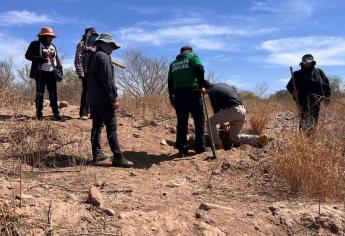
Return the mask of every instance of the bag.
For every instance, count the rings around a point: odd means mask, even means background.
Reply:
[[[53,71],[55,79],[57,82],[61,82],[64,78],[60,70],[56,68],[54,68]]]

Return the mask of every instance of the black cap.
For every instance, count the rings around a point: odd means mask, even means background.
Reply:
[[[85,29],[85,33],[83,34],[87,35],[88,33],[97,35],[98,37],[97,31],[96,33],[96,28],[94,27],[89,27]]]
[[[188,45],[187,46],[183,46],[180,50],[180,53],[184,53],[183,52],[188,50],[193,51],[192,47]]]
[[[306,54],[302,57],[302,61],[301,64],[307,64],[315,62],[314,58],[312,54]]]

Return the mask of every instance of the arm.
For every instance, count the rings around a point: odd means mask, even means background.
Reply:
[[[169,98],[173,97],[174,84],[173,77],[171,70],[171,68],[169,68],[168,77],[168,86]]]
[[[76,51],[74,63],[76,71],[77,74],[79,78],[85,77],[83,63],[83,41],[82,41],[78,43]]]
[[[218,104],[219,102],[215,94],[211,91],[209,92],[209,96],[211,104],[214,114],[215,114],[220,111],[220,108]]]
[[[36,48],[39,46],[39,42],[38,41],[34,41],[32,42],[31,42],[25,54],[25,58],[33,62],[42,63],[47,61],[39,55],[39,48]]]
[[[327,98],[329,98],[331,95],[331,90],[328,77],[326,75],[321,69],[319,69],[320,75],[322,79],[322,85],[321,85],[323,89],[323,96]]]
[[[199,85],[203,84],[203,83],[205,80],[204,76],[205,72],[204,68],[198,56],[195,56],[192,61],[192,67],[197,78],[198,82]]]

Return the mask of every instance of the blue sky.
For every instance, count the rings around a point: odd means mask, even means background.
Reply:
[[[242,89],[254,90],[262,83],[268,84],[268,93],[284,88],[289,75],[289,65],[297,69],[302,55],[306,53],[313,53],[318,64],[328,75],[337,75],[345,79],[345,29],[343,25],[344,20],[345,0],[270,0],[214,1],[192,0],[187,1],[129,0],[124,1],[106,0],[91,1],[81,0],[5,0],[0,6],[0,59],[11,57],[15,65],[19,67],[23,65],[25,51],[30,41],[34,39],[42,26],[51,26],[59,37],[54,41],[64,58],[64,67],[72,66],[76,45],[87,26],[95,26],[98,32],[112,33],[115,39],[122,48],[111,55],[119,60],[124,52],[129,49],[140,49],[147,55],[164,58],[170,61],[174,59],[181,46],[190,44],[201,59],[207,71],[214,71],[217,81],[225,81]]]

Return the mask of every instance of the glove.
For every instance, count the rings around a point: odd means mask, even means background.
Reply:
[[[59,66],[56,66],[56,68],[59,72],[62,77],[63,75],[63,67],[61,65],[57,65]]]

